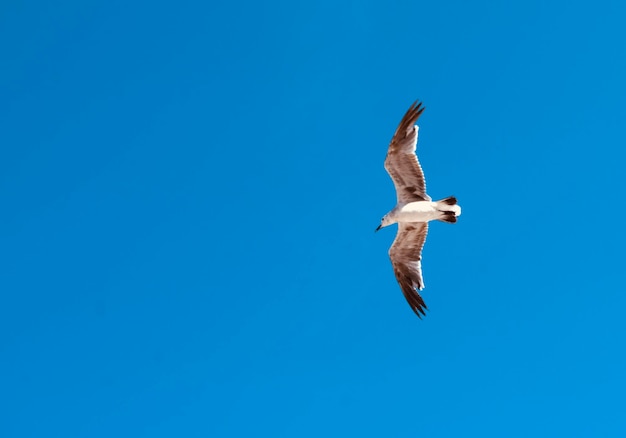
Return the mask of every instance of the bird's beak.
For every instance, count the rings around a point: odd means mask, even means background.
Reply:
[[[375,232],[379,231],[382,227],[382,225],[380,225],[376,228]]]

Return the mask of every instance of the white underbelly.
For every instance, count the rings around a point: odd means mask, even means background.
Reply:
[[[435,202],[427,201],[417,201],[405,205],[399,210],[397,218],[399,222],[426,222],[438,219],[442,213],[435,209]]]

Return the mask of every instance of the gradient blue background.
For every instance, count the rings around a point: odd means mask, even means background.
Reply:
[[[310,437],[331,436],[412,437],[626,437],[626,366],[624,188],[626,93],[626,7],[622,1],[484,1],[156,2],[3,2],[0,12],[0,437]],[[396,227],[373,234],[381,216],[395,204],[393,185],[382,167],[387,145],[403,113],[415,98],[425,101],[418,148],[432,198],[457,195],[464,212],[457,225],[434,223],[423,253],[428,314],[421,322],[408,307],[395,280],[387,255]]]

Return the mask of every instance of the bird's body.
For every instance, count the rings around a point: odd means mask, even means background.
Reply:
[[[443,211],[451,211],[456,212],[456,216],[460,215],[461,210],[458,205],[448,206],[444,204],[445,206],[439,205],[438,202],[428,201],[415,201],[403,205],[399,205],[387,214],[387,217],[394,220],[399,223],[423,222],[427,222],[440,219]]]
[[[421,266],[421,254],[428,230],[428,222],[436,220],[455,224],[462,211],[455,197],[449,197],[435,202],[427,195],[424,175],[415,153],[419,128],[415,123],[424,110],[422,104],[415,102],[409,109],[401,121],[391,141],[385,162],[385,168],[393,180],[397,195],[397,204],[389,213],[382,218],[381,223],[377,229],[398,223],[398,232],[389,252],[395,275],[405,297],[413,310],[418,316],[425,315],[426,306],[418,291],[424,288]]]

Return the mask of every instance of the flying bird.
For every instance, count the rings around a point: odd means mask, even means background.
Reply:
[[[421,264],[421,254],[428,230],[428,222],[434,220],[455,224],[462,211],[455,197],[449,197],[435,202],[427,195],[424,175],[415,152],[418,138],[418,127],[415,123],[425,109],[417,100],[411,106],[402,119],[390,143],[384,166],[393,181],[397,196],[397,205],[383,217],[376,231],[398,222],[398,229],[395,240],[388,251],[396,278],[407,301],[418,317],[425,314],[426,304],[418,291],[424,288]]]

